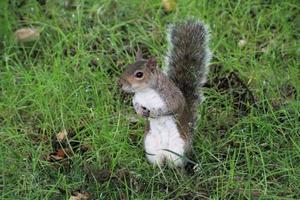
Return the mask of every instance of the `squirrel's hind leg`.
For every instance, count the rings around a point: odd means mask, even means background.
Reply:
[[[146,154],[146,156],[149,162],[155,165],[157,165],[161,166],[164,164],[165,156],[162,151],[160,146],[161,140],[158,136],[158,135],[151,133],[151,131],[149,131],[148,133],[147,131],[144,141],[144,146]]]
[[[173,165],[177,167],[183,167],[185,164],[185,160],[184,158],[185,154],[185,150],[186,142],[180,137],[176,137],[171,141],[170,142],[169,149],[166,150],[165,155],[166,153],[166,158],[169,164],[169,165]]]
[[[137,102],[133,102],[133,105],[135,110],[138,115],[145,117],[149,117],[150,112],[149,110],[138,103]]]

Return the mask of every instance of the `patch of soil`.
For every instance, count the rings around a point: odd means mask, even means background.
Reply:
[[[280,91],[281,97],[285,99],[290,98],[295,98],[296,100],[297,96],[297,91],[295,87],[289,83],[284,83],[286,84],[281,85],[279,89]]]
[[[89,181],[94,181],[95,179],[98,183],[102,184],[108,182],[112,185],[111,186],[119,189],[124,188],[124,184],[128,184],[132,186],[134,190],[135,191],[141,193],[145,191],[146,190],[146,186],[147,184],[138,176],[137,176],[129,171],[128,169],[124,168],[117,168],[113,173],[110,169],[106,168],[102,168],[100,169],[94,166],[90,165],[84,165],[84,170],[86,174]]]
[[[42,159],[47,161],[53,164],[52,166],[56,169],[59,169],[63,171],[69,171],[71,167],[71,157],[76,153],[83,154],[91,149],[88,145],[82,144],[78,140],[74,139],[75,136],[78,131],[82,130],[82,128],[77,129],[79,130],[70,129],[64,130],[53,136],[51,140],[52,147],[53,151],[43,156]]]
[[[87,164],[84,168],[85,173],[86,173],[89,180],[93,180],[94,179],[99,183],[104,183],[110,179],[111,175],[112,175],[110,170],[108,169],[98,169],[92,166],[88,165]]]
[[[67,48],[67,47],[63,49],[63,55],[67,57],[71,56],[72,57],[76,55],[77,51],[75,47],[71,47]]]
[[[15,2],[16,1],[12,1],[10,0],[9,3],[9,4],[13,4],[14,2],[15,4],[17,8],[20,8],[24,6],[27,2],[27,0],[23,0],[17,1],[18,3],[15,3]]]
[[[248,114],[253,106],[256,106],[256,102],[253,94],[246,84],[240,77],[237,71],[225,71],[225,72],[221,74],[222,66],[220,65],[213,65],[211,70],[211,76],[212,78],[208,80],[208,81],[204,86],[204,87],[213,88],[217,91],[222,94],[227,94],[231,96],[233,100],[233,105],[236,110],[236,115],[239,116],[244,116]]]
[[[46,5],[47,1],[48,0],[37,0],[40,5],[42,6]]]
[[[97,52],[98,51],[101,44],[101,42],[99,38],[96,38],[95,40],[90,43],[87,49],[89,51],[93,52]]]
[[[274,97],[268,99],[264,99],[262,100],[257,104],[258,108],[264,112],[268,112],[269,110],[273,110],[278,111],[282,108],[284,108],[289,102],[289,101],[297,99],[297,89],[291,83],[287,82],[279,86],[279,88],[278,95]],[[265,96],[268,96],[268,89],[266,86],[263,91],[265,94]],[[293,113],[293,111],[289,109],[288,113]],[[270,106],[268,103],[266,102],[270,102]]]
[[[99,65],[97,59],[92,59],[89,63],[88,65],[90,68],[92,72],[96,71],[96,69],[97,69]]]

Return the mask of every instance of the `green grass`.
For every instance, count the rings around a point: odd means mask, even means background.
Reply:
[[[111,2],[107,0],[76,1],[77,9],[65,9],[63,1],[47,1],[47,5],[41,5],[35,0],[20,1],[12,0],[0,2],[0,40],[0,140],[0,199],[68,199],[73,191],[80,189],[89,192],[95,199],[207,199],[300,199],[300,105],[299,101],[300,87],[300,6],[298,1],[260,1],[256,0],[236,1],[178,1],[176,11],[165,15],[160,1],[119,1]],[[236,71],[253,93],[258,106],[253,106],[247,115],[237,116],[230,92],[221,92],[214,87],[205,89],[206,100],[199,108],[199,121],[195,135],[194,152],[196,156],[192,159],[199,164],[199,168],[193,175],[179,170],[153,168],[145,159],[142,145],[144,120],[140,120],[136,126],[131,126],[129,116],[134,114],[132,107],[124,102],[116,85],[116,79],[124,66],[134,60],[134,52],[137,46],[141,46],[163,63],[163,55],[166,51],[166,28],[168,23],[184,19],[190,16],[201,19],[211,26],[211,46],[214,55],[212,65],[222,66],[220,74],[225,74],[229,71]],[[71,158],[70,170],[58,170],[42,157],[52,152],[51,138],[64,128],[75,130],[76,135],[71,139],[91,147],[86,154],[76,153]],[[34,42],[22,44],[14,41],[13,32],[19,28],[30,26],[36,27],[42,30],[40,39]],[[92,166],[98,170],[109,169],[110,178],[103,180],[88,178],[86,166]],[[292,88],[298,95],[283,96]],[[237,43],[243,38],[248,42],[241,48]],[[97,66],[90,66],[92,59]],[[210,80],[214,79],[211,73]]]

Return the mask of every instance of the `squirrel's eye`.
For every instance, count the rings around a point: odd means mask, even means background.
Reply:
[[[138,78],[142,78],[143,76],[143,72],[138,72],[134,75]]]

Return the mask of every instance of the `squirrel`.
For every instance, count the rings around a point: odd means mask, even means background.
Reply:
[[[123,91],[130,93],[134,93],[133,101],[133,106],[137,114],[148,118],[148,124],[146,128],[144,140],[144,145],[146,156],[150,163],[160,166],[167,162],[179,167],[185,166],[186,162],[185,157],[191,149],[192,141],[192,134],[197,118],[197,107],[203,99],[201,88],[206,81],[208,71],[208,67],[211,57],[211,52],[208,46],[209,38],[209,34],[207,26],[202,22],[195,20],[187,20],[189,21],[176,23],[169,28],[168,37],[169,47],[166,59],[167,70],[161,71],[158,66],[155,58],[143,59],[140,51],[137,52],[135,63],[128,65],[118,80],[119,85]]]

